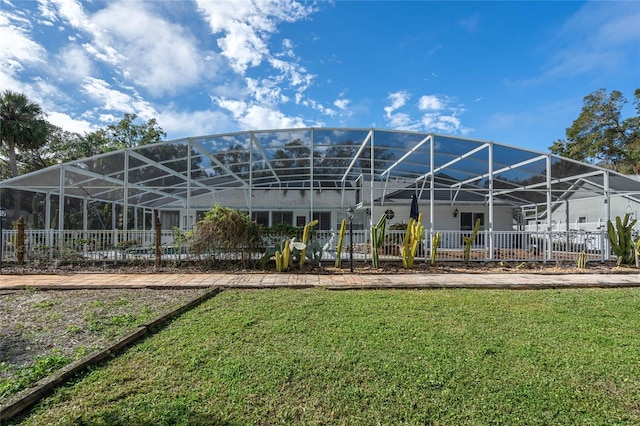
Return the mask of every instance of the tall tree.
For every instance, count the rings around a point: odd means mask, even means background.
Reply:
[[[54,128],[47,144],[46,150],[50,159],[52,164],[67,162],[100,154],[104,152],[111,143],[104,129],[99,129],[83,135],[65,131],[60,128]]]
[[[627,101],[621,92],[613,90],[608,95],[606,89],[599,89],[584,98],[584,104],[580,114],[570,127],[566,129],[566,139],[559,139],[550,148],[552,153],[609,168],[624,173],[640,174],[640,89],[635,89],[634,100],[636,115],[625,119],[622,116],[622,111]]]
[[[49,125],[44,118],[44,113],[41,107],[28,99],[26,95],[9,90],[5,90],[0,97],[0,137],[2,148],[8,155],[11,176],[15,177],[19,175],[17,156],[18,152],[38,148],[45,144],[49,130]]]
[[[166,137],[166,133],[158,124],[155,118],[141,124],[136,124],[137,115],[127,113],[120,122],[114,125],[109,125],[106,130],[106,134],[111,143],[110,149],[117,149],[128,148],[162,141]]]
[[[49,123],[49,129],[46,142],[43,146],[21,151],[18,157],[18,166],[20,174],[38,170],[60,163],[87,156],[99,153],[100,152],[92,152],[86,155],[82,155],[87,148],[84,142],[86,138],[76,133],[66,131],[59,127]]]
[[[166,135],[154,118],[142,124],[135,123],[138,117],[134,114],[125,114],[122,120],[105,128],[95,130],[83,135],[67,131],[50,124],[45,145],[25,150],[18,157],[18,170],[22,173],[41,169],[54,164],[62,163],[81,159],[122,148],[148,144],[161,141]]]

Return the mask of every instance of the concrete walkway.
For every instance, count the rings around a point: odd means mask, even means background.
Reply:
[[[133,274],[81,273],[77,274],[43,275],[0,275],[0,290],[24,288],[28,287],[43,289],[68,289],[91,288],[101,289],[124,288],[187,288],[210,287],[237,288],[267,288],[288,287],[297,288],[316,287],[334,289],[397,288],[496,288],[519,289],[606,287],[640,287],[640,273],[612,274],[595,273],[572,274],[508,273],[503,274],[489,273],[463,274],[457,273],[443,274],[363,274],[352,273],[319,275],[260,273],[234,274],[218,273],[170,274],[166,273],[150,274]]]

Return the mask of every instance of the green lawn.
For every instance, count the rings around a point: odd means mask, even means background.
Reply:
[[[609,289],[529,291],[453,290],[404,291],[332,291],[313,290],[226,291],[177,319],[161,331],[47,399],[25,422],[29,424],[103,424],[107,425],[186,424],[365,424],[515,425],[640,424],[640,289]]]

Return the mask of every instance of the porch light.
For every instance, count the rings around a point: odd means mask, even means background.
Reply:
[[[457,208],[453,211],[453,216],[454,218],[457,217],[459,212]]]

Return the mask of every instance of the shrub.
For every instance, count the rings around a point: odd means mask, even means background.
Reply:
[[[193,237],[195,246],[198,252],[203,252],[207,250],[220,251],[225,251],[231,253],[239,254],[244,261],[249,260],[251,253],[255,252],[258,246],[259,239],[258,232],[258,225],[251,221],[250,217],[245,213],[231,208],[216,205],[205,214],[205,218],[196,224]]]

